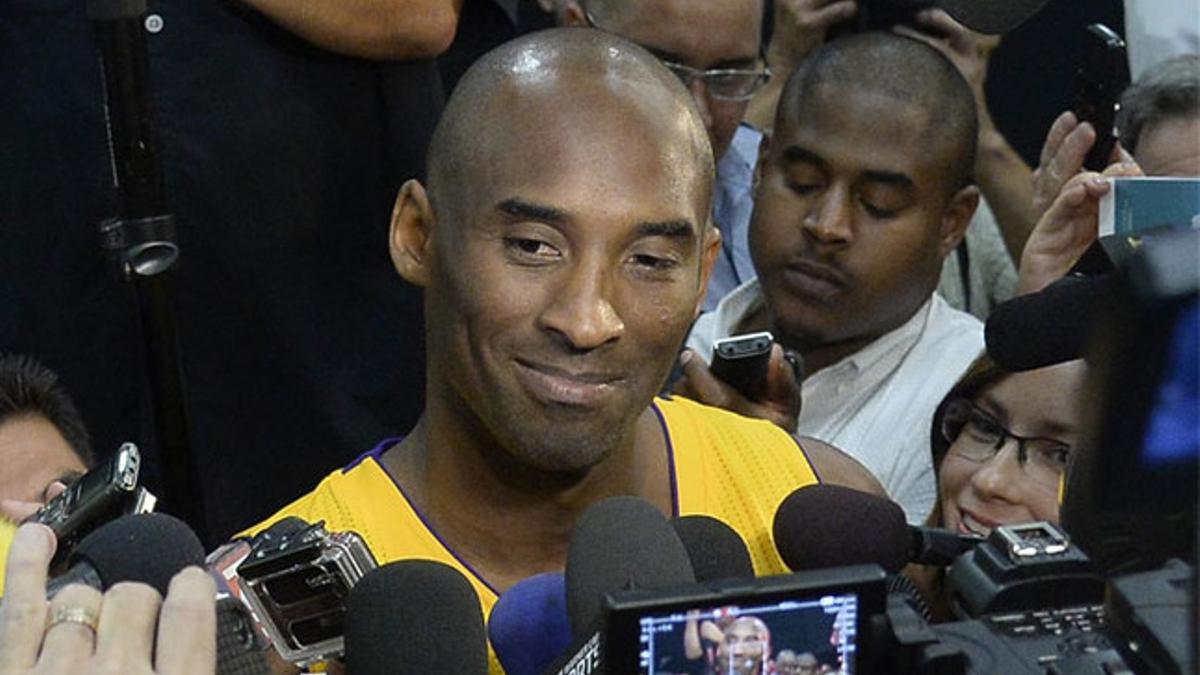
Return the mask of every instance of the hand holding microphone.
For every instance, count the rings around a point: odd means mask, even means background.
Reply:
[[[215,670],[215,587],[209,575],[197,567],[188,567],[171,578],[165,598],[144,583],[117,583],[104,592],[82,584],[71,584],[61,589],[52,600],[47,600],[47,569],[57,546],[52,532],[43,525],[29,524],[18,529],[7,558],[4,599],[0,602],[0,675],[24,675],[87,672],[158,673],[175,675],[210,674]]]

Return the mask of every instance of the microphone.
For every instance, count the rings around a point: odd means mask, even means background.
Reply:
[[[501,595],[490,615],[487,628],[488,636],[494,651],[507,675],[536,675],[543,672],[570,647],[572,635],[566,609],[566,592],[565,579],[563,573],[546,573],[533,576],[518,582]]]
[[[345,669],[354,675],[427,675],[431,673],[454,673],[458,675],[486,675],[488,669],[487,640],[478,596],[467,579],[451,566],[429,560],[404,560],[387,564],[367,572],[350,591],[346,604],[345,647]]]
[[[119,582],[130,581],[147,583],[165,596],[173,576],[187,566],[204,564],[204,550],[197,536],[183,521],[163,513],[148,513],[123,516],[99,528],[82,539],[68,558],[69,571],[47,582],[47,598],[51,598],[70,583],[82,583],[102,591]]]
[[[696,581],[702,583],[710,581],[738,578],[751,578],[755,576],[751,558],[742,537],[731,527],[718,519],[704,515],[689,515],[673,519],[671,523],[688,554]]]
[[[987,352],[996,363],[1006,370],[1013,372],[1042,368],[1082,357],[1084,347],[1092,331],[1096,310],[1105,298],[1114,297],[1117,279],[1112,273],[1098,276],[1071,275],[1058,280],[1037,292],[1016,297],[995,307],[985,323],[985,339]]]
[[[902,508],[891,500],[842,486],[820,484],[800,488],[789,495],[778,508],[773,523],[773,534],[779,554],[789,568],[796,571],[875,563],[894,575],[909,563],[944,565],[950,563],[961,553],[983,541],[982,537],[917,526],[908,526]]]
[[[605,596],[612,592],[640,588],[648,589],[695,583],[695,576],[688,552],[672,526],[656,508],[643,500],[632,497],[614,497],[595,503],[581,516],[569,545],[565,576],[567,612],[575,639],[572,647],[545,672],[560,675],[587,675],[606,672],[603,660],[603,636],[600,632]]]

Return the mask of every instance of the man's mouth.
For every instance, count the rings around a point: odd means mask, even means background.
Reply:
[[[788,262],[783,271],[786,282],[795,290],[804,295],[816,298],[832,298],[845,290],[848,285],[845,275],[830,266],[819,263],[807,258],[795,258]]]
[[[564,368],[553,365],[517,359],[517,374],[522,383],[538,398],[549,402],[567,406],[590,407],[597,405],[616,391],[620,382],[624,380],[623,376],[603,371]]]

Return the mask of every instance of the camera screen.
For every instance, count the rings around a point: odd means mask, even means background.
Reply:
[[[765,604],[730,605],[717,607],[699,607],[692,610],[640,618],[639,673],[646,675],[814,675],[820,673],[855,673],[856,625],[860,606],[856,594],[822,595],[810,600],[787,600]]]
[[[1171,335],[1161,381],[1154,398],[1142,452],[1142,461],[1148,469],[1176,465],[1200,457],[1200,428],[1197,424],[1197,412],[1200,408],[1200,352],[1196,346],[1200,341],[1200,304],[1193,299],[1179,314]]]

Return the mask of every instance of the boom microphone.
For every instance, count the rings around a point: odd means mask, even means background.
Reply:
[[[1005,370],[1016,372],[1040,368],[1080,358],[1091,333],[1098,303],[1114,293],[1116,280],[1113,274],[1096,276],[1067,276],[1036,292],[1010,299],[994,308],[985,323],[985,340],[988,355]]]
[[[454,673],[458,675],[487,675],[487,642],[479,600],[474,589],[464,576],[448,565],[426,560],[404,560],[387,564],[367,572],[350,591],[346,604],[345,659],[347,672],[356,675],[427,675],[431,673]]]
[[[498,659],[508,675],[537,675],[545,671],[557,658],[568,650],[572,636],[566,609],[566,591],[564,575],[560,573],[546,573],[533,576],[518,582],[502,594],[490,614],[487,628],[489,640]]]
[[[690,558],[696,581],[703,582],[735,578],[749,579],[755,577],[752,561],[743,539],[733,528],[718,519],[704,515],[687,515],[671,521]]]
[[[163,513],[148,513],[123,516],[99,528],[82,539],[68,558],[69,570],[64,574],[49,581],[47,585],[47,597],[51,598],[69,583],[82,583],[102,591],[119,582],[132,581],[148,584],[166,596],[171,578],[189,565],[203,565],[204,550],[197,536],[183,521]]]

